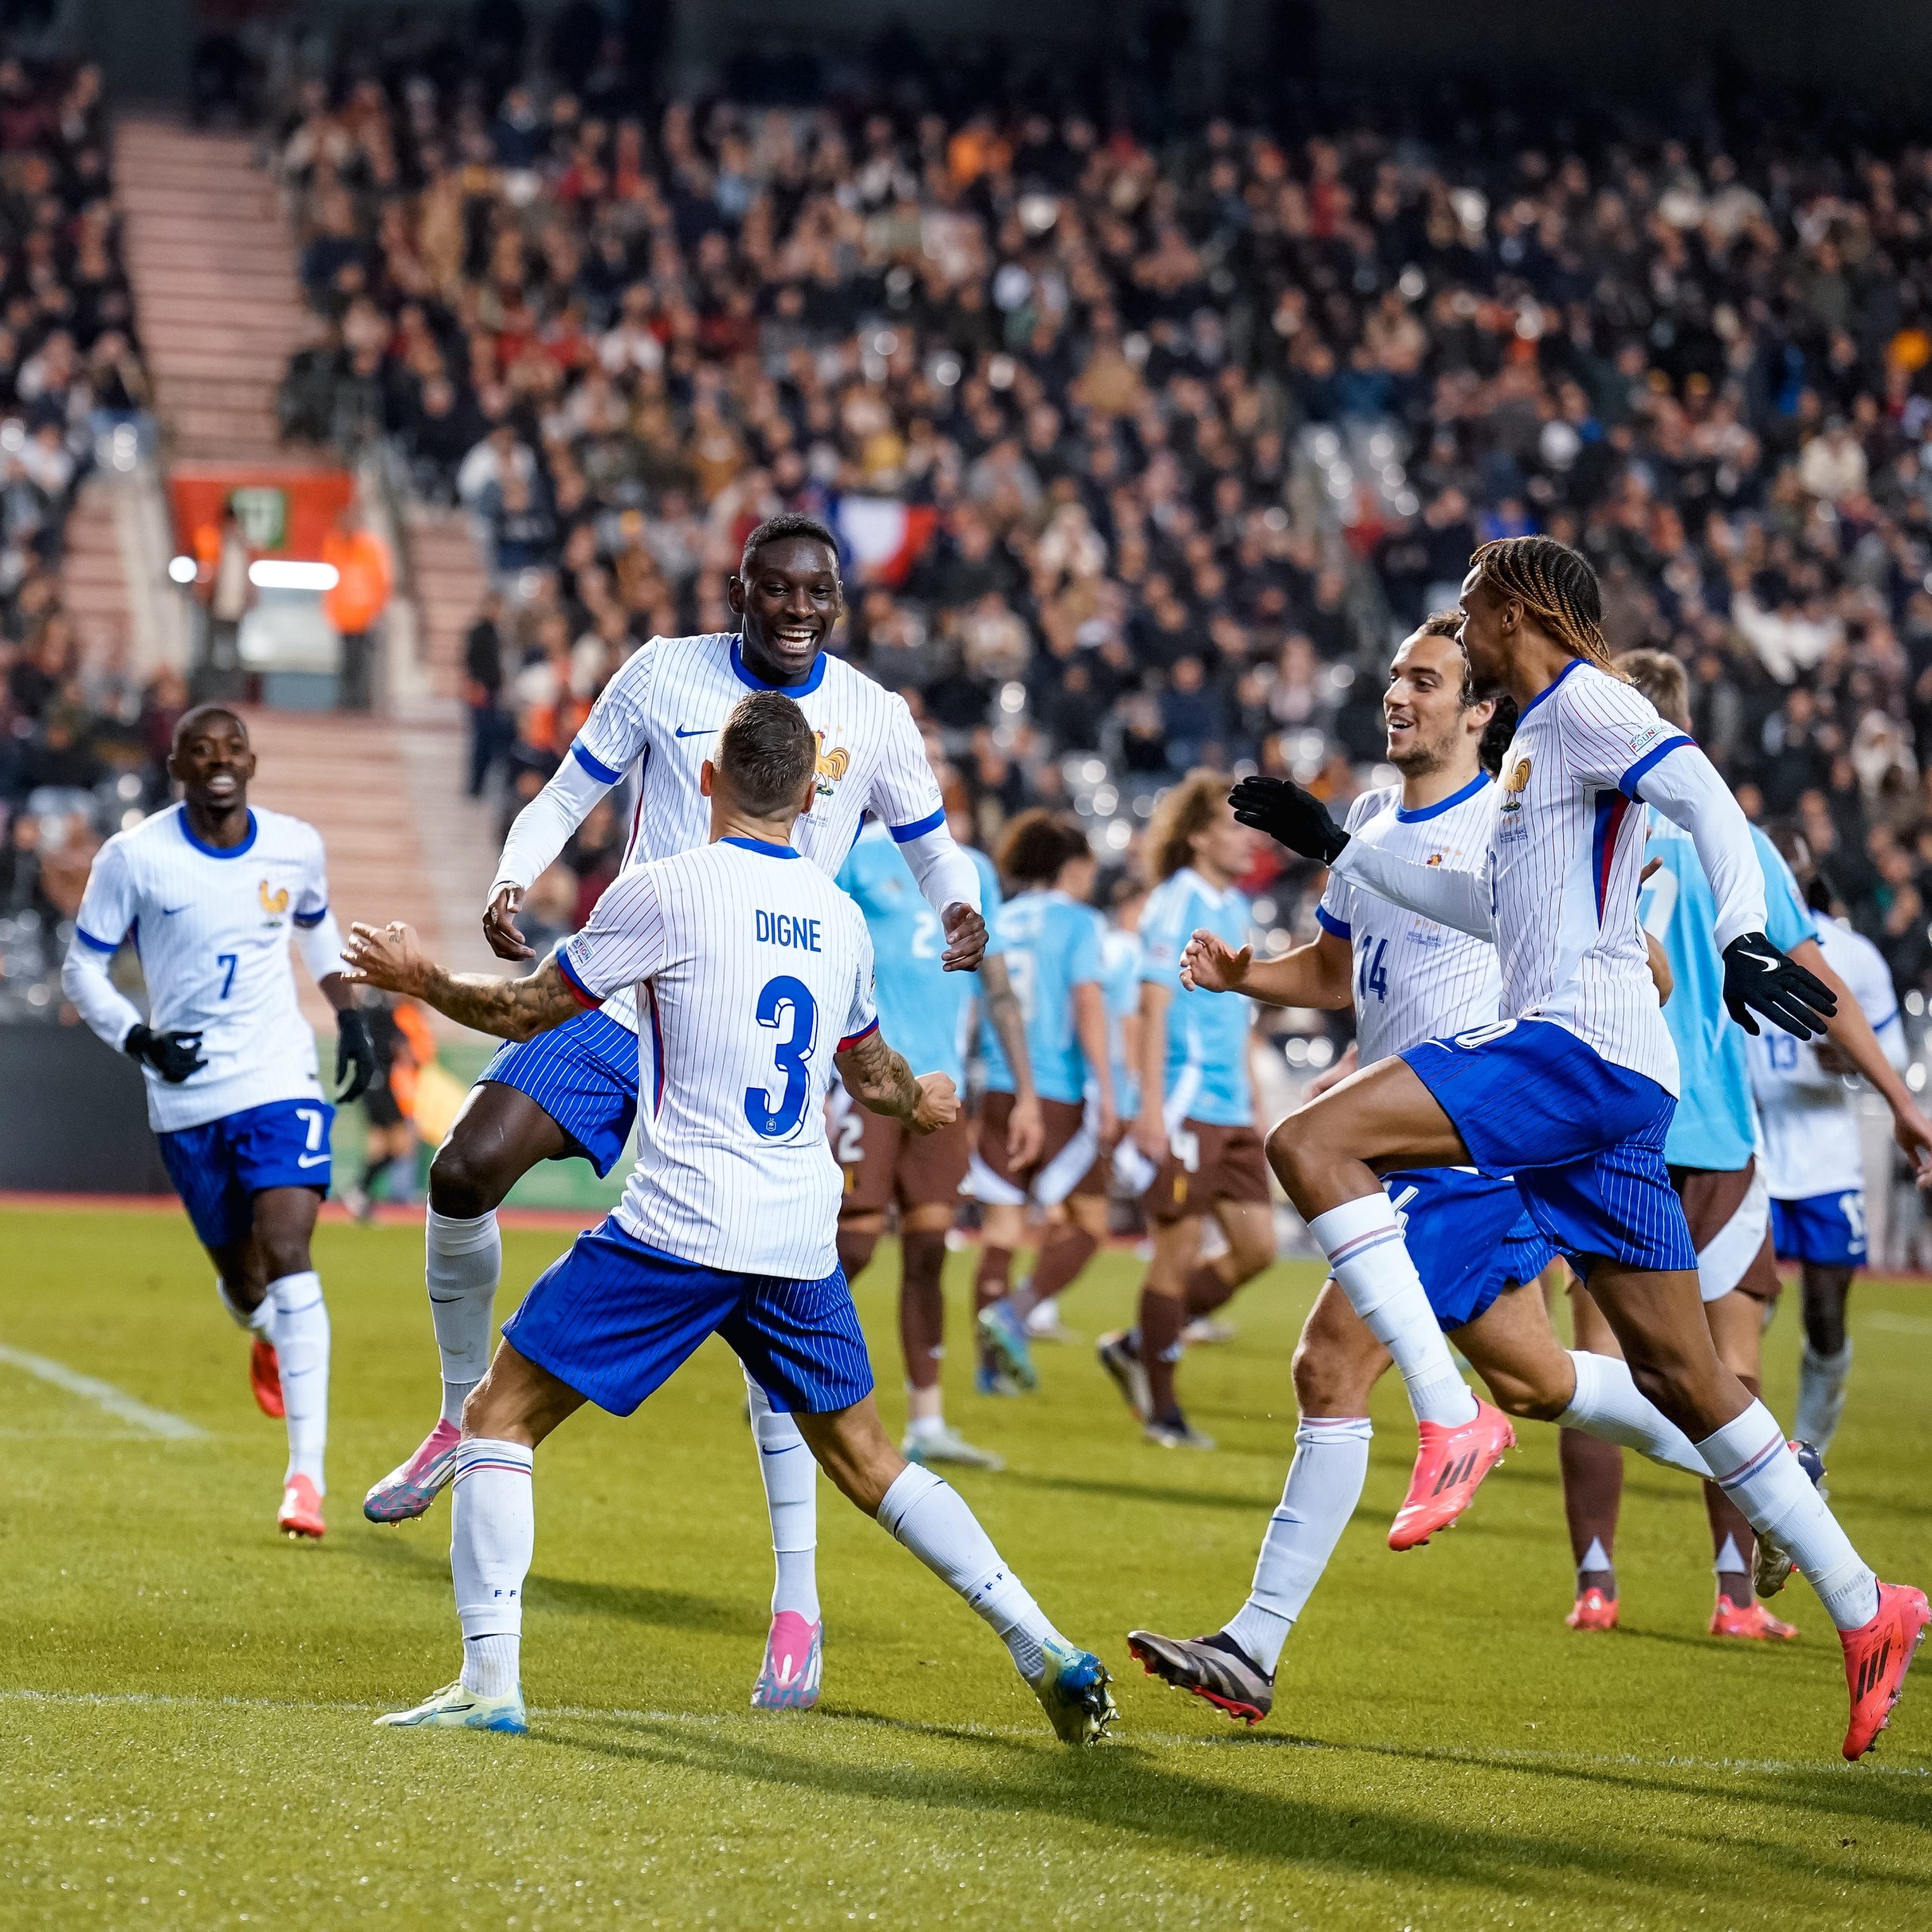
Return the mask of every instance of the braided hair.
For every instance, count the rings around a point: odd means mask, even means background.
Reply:
[[[1595,571],[1580,552],[1549,537],[1527,536],[1496,540],[1479,546],[1471,559],[1484,580],[1499,596],[1515,598],[1542,622],[1561,648],[1620,681],[1629,681],[1614,663],[1601,626],[1601,595]]]

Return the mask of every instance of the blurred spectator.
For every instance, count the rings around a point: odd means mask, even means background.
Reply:
[[[371,707],[377,628],[391,597],[395,569],[386,543],[363,522],[352,503],[345,506],[322,546],[321,561],[337,570],[337,582],[322,595],[323,613],[340,639],[342,651],[338,703],[346,711],[367,712]]]

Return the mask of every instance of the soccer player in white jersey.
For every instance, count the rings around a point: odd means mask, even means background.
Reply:
[[[1288,780],[1245,780],[1233,795],[1244,819],[1362,888],[1497,944],[1504,983],[1497,1024],[1420,1044],[1358,1074],[1288,1117],[1269,1137],[1269,1158],[1353,1304],[1390,1347],[1426,1433],[1417,1477],[1447,1488],[1491,1460],[1497,1432],[1457,1374],[1389,1203],[1370,1165],[1473,1165],[1513,1176],[1533,1220],[1581,1275],[1615,1330],[1638,1387],[1684,1432],[1758,1532],[1789,1552],[1840,1630],[1851,1706],[1843,1754],[1862,1756],[1885,1724],[1932,1611],[1921,1590],[1881,1583],[1859,1556],[1766,1410],[1718,1360],[1699,1298],[1695,1251],[1661,1154],[1675,1104],[1675,1056],[1652,986],[1637,907],[1647,803],[1690,831],[1716,901],[1727,1007],[1750,1032],[1758,1014],[1809,1037],[1832,1009],[1830,992],[1764,937],[1763,878],[1743,816],[1705,755],[1609,666],[1595,574],[1580,554],[1547,537],[1487,543],[1476,553],[1461,592],[1462,642],[1479,688],[1503,688],[1520,706],[1484,871],[1418,865],[1344,833],[1318,801]]]
[[[285,1421],[289,1452],[277,1523],[291,1537],[322,1537],[330,1328],[309,1244],[317,1211],[330,1184],[332,1106],[320,1081],[314,1035],[300,1012],[289,958],[291,943],[338,1014],[337,1082],[345,1103],[361,1094],[375,1071],[373,1044],[340,964],[340,937],[329,910],[323,841],[307,823],[247,803],[257,762],[242,720],[220,706],[189,711],[177,724],[168,767],[182,800],[109,840],[94,859],[61,977],[66,994],[97,1035],[142,1063],[150,1121],[168,1171],[217,1270],[217,1290],[231,1316],[251,1335],[251,1382],[259,1407]],[[108,966],[124,940],[136,948],[150,1001],[146,1021],[109,978]]]
[[[1843,1076],[1859,1070],[1837,1041],[1814,1045],[1778,1028],[1768,1028],[1748,1046],[1747,1062],[1761,1121],[1762,1161],[1770,1195],[1773,1238],[1778,1257],[1801,1264],[1804,1333],[1795,1434],[1823,1453],[1840,1424],[1852,1351],[1844,1315],[1853,1274],[1868,1261],[1863,1151],[1854,1094]],[[1864,1011],[1895,1079],[1908,1054],[1890,971],[1872,943],[1832,917],[1830,888],[1801,848],[1794,854],[1807,874],[1807,893],[1820,950]]]
[[[1459,1346],[1509,1414],[1570,1424],[1700,1476],[1705,1468],[1690,1441],[1642,1396],[1620,1360],[1562,1349],[1551,1327],[1537,1278],[1552,1254],[1510,1179],[1457,1167],[1389,1171],[1382,1176],[1438,1325]],[[1269,1521],[1247,1602],[1220,1631],[1187,1640],[1135,1630],[1129,1648],[1151,1672],[1252,1724],[1270,1711],[1281,1652],[1360,1500],[1371,1441],[1367,1397],[1391,1358],[1331,1278],[1305,1323],[1292,1367],[1300,1420],[1281,1503]],[[1318,910],[1315,941],[1260,963],[1211,930],[1195,933],[1182,961],[1183,980],[1207,992],[1240,992],[1269,1004],[1355,1011],[1360,1061],[1371,1065],[1431,1037],[1494,1023],[1502,986],[1496,952],[1490,943],[1406,912],[1331,875]],[[1418,864],[1469,870],[1484,865],[1494,805],[1492,774],[1513,725],[1513,705],[1474,693],[1453,613],[1434,616],[1397,649],[1384,697],[1388,759],[1403,774],[1401,785],[1363,793],[1349,808],[1349,832]],[[1408,1548],[1441,1524],[1410,1508],[1390,1540]]]
[[[461,1677],[418,1707],[379,1722],[515,1731],[525,1729],[519,1662],[521,1592],[534,1542],[531,1469],[535,1447],[585,1401],[628,1415],[715,1332],[728,1342],[760,1386],[793,1413],[811,1451],[842,1491],[952,1586],[998,1633],[1063,1740],[1091,1743],[1115,1715],[1103,1665],[1061,1637],[1013,1574],[956,1492],[894,1450],[880,1423],[865,1343],[835,1247],[841,1180],[826,1144],[823,1103],[835,1068],[857,1101],[924,1134],[957,1117],[958,1095],[943,1073],[917,1079],[878,1029],[871,945],[858,907],[792,844],[795,819],[812,809],[820,748],[801,709],[780,693],[755,693],[733,707],[700,773],[712,836],[697,848],[629,869],[606,892],[586,928],[525,980],[451,975],[421,958],[406,928],[356,928],[349,958],[357,977],[420,997],[460,1021],[524,1039],[632,987],[652,1021],[641,1042],[641,1151],[619,1208],[542,1276],[509,1322],[488,1376],[467,1401],[454,1482],[451,1562],[464,1640]]]
[[[820,524],[784,515],[752,531],[727,592],[740,633],[650,640],[625,663],[600,697],[555,775],[518,817],[506,845],[483,924],[500,958],[531,958],[514,921],[522,897],[595,804],[629,772],[638,793],[626,863],[645,863],[703,844],[708,822],[697,777],[731,706],[749,689],[782,689],[798,701],[817,736],[817,808],[798,826],[799,850],[829,875],[839,870],[869,811],[886,824],[944,929],[946,970],[976,969],[987,943],[977,869],[952,838],[921,739],[903,700],[824,651],[844,610],[835,542]],[[490,1063],[432,1164],[426,1226],[428,1291],[443,1370],[442,1414],[417,1452],[370,1490],[365,1513],[385,1522],[420,1515],[451,1478],[463,1399],[485,1371],[502,1252],[495,1210],[515,1182],[540,1161],[581,1155],[606,1174],[623,1151],[637,1111],[635,1002],[624,992],[537,1041],[508,1046]],[[752,1702],[759,1707],[795,1707],[815,1701],[817,1690],[777,1671],[777,1660],[808,1647],[814,1684],[822,1634],[815,1574],[816,1474],[794,1424],[753,1385],[749,1392],[777,1558],[772,1629]]]

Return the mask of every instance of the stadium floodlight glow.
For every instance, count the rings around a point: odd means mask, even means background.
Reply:
[[[325,592],[334,588],[339,580],[339,572],[334,565],[286,559],[261,558],[249,565],[249,581],[258,589]]]
[[[177,555],[170,560],[168,568],[168,574],[171,580],[177,585],[184,586],[193,583],[197,574],[197,566],[192,558],[185,555]]]

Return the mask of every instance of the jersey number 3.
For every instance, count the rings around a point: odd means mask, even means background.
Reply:
[[[794,977],[783,974],[768,981],[758,995],[755,1015],[758,1026],[775,1030],[789,1026],[774,1049],[776,1066],[785,1079],[783,1091],[775,1109],[767,1089],[748,1087],[744,1095],[745,1115],[753,1131],[764,1139],[782,1139],[796,1130],[804,1114],[811,1088],[809,1062],[816,1043],[817,1008],[811,989]]]

